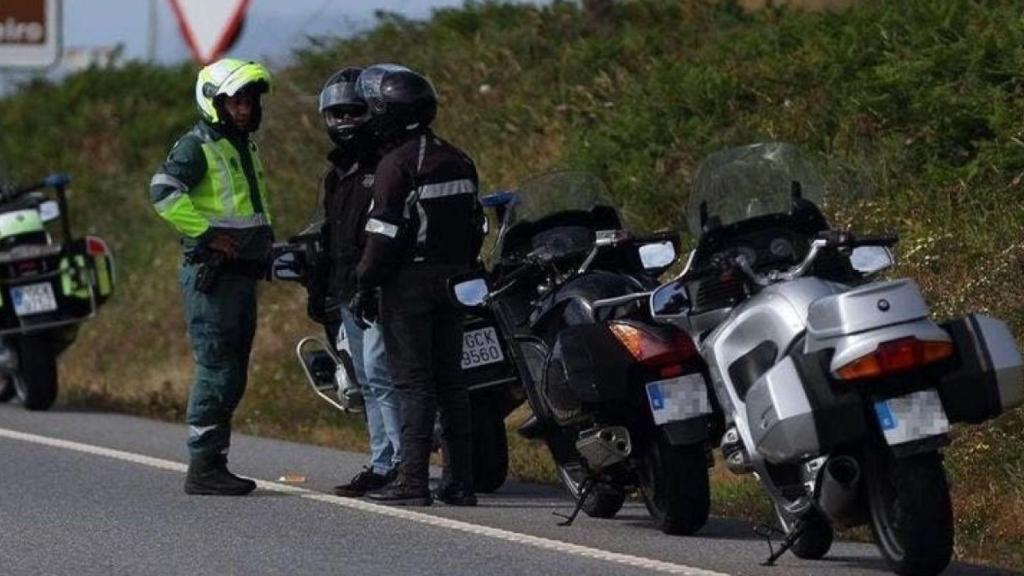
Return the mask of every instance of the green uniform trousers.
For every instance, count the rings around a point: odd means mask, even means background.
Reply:
[[[188,336],[192,348],[195,367],[195,378],[189,396],[186,419],[189,428],[187,445],[191,459],[203,459],[227,454],[230,443],[231,416],[241,400],[246,387],[249,358],[256,327],[257,314],[256,279],[227,273],[222,275],[211,292],[204,294],[194,289],[198,265],[184,264],[180,271],[179,278],[183,294]]]

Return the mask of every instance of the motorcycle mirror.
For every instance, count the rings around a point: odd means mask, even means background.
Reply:
[[[67,186],[71,182],[71,178],[69,175],[61,173],[55,173],[49,175],[43,180],[42,184],[44,187],[55,188],[62,188]]]
[[[516,203],[517,198],[516,193],[512,191],[497,191],[495,192],[480,198],[481,205],[485,208],[496,208],[505,206]]]
[[[684,284],[675,279],[667,284],[660,286],[651,295],[650,301],[652,318],[675,318],[684,317],[691,308]]]
[[[483,277],[476,276],[468,278],[458,279],[453,278],[450,282],[450,294],[454,302],[463,307],[475,308],[483,305],[486,297],[490,291],[486,281]]]
[[[295,251],[284,251],[276,256],[273,262],[272,267],[274,277],[279,280],[294,281],[298,280],[302,278],[302,267],[300,259]]]
[[[58,202],[54,200],[48,200],[39,204],[38,210],[41,221],[45,223],[55,220],[60,217],[60,207]]]
[[[656,271],[661,270],[669,266],[676,260],[677,256],[676,250],[674,244],[670,241],[666,241],[656,243],[641,245],[638,249],[640,259],[645,270],[649,271]]]
[[[879,246],[860,246],[853,249],[850,258],[851,265],[857,271],[866,276],[877,274],[893,266],[894,264],[894,257],[892,253],[888,248]]]

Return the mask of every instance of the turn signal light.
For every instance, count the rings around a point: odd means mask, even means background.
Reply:
[[[872,352],[853,361],[838,369],[836,373],[840,379],[847,380],[887,376],[902,373],[953,356],[954,348],[952,342],[934,341],[922,341],[912,337],[882,343]]]
[[[627,323],[613,322],[609,324],[609,329],[637,361],[647,366],[654,367],[668,367],[693,362],[699,357],[693,342],[683,333],[673,333],[672,337],[666,340],[659,337],[641,328]]]
[[[85,246],[87,254],[91,256],[101,256],[108,255],[110,252],[108,246],[101,238],[94,236],[86,236],[85,241]]]

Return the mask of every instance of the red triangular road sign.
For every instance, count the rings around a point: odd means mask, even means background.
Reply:
[[[217,60],[236,40],[250,0],[170,0],[171,7],[177,18],[183,36],[194,58],[204,65]]]

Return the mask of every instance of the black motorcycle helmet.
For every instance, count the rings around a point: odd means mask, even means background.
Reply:
[[[358,89],[368,105],[370,118],[366,127],[380,143],[387,143],[399,138],[406,132],[429,126],[435,117],[437,109],[437,94],[432,84],[424,77],[403,66],[391,64],[378,64],[367,68],[359,75]]]
[[[351,144],[369,119],[366,102],[357,90],[357,80],[362,72],[360,68],[349,67],[338,71],[331,75],[325,83],[319,95],[319,110],[322,115],[327,133],[333,142],[340,147]]]

